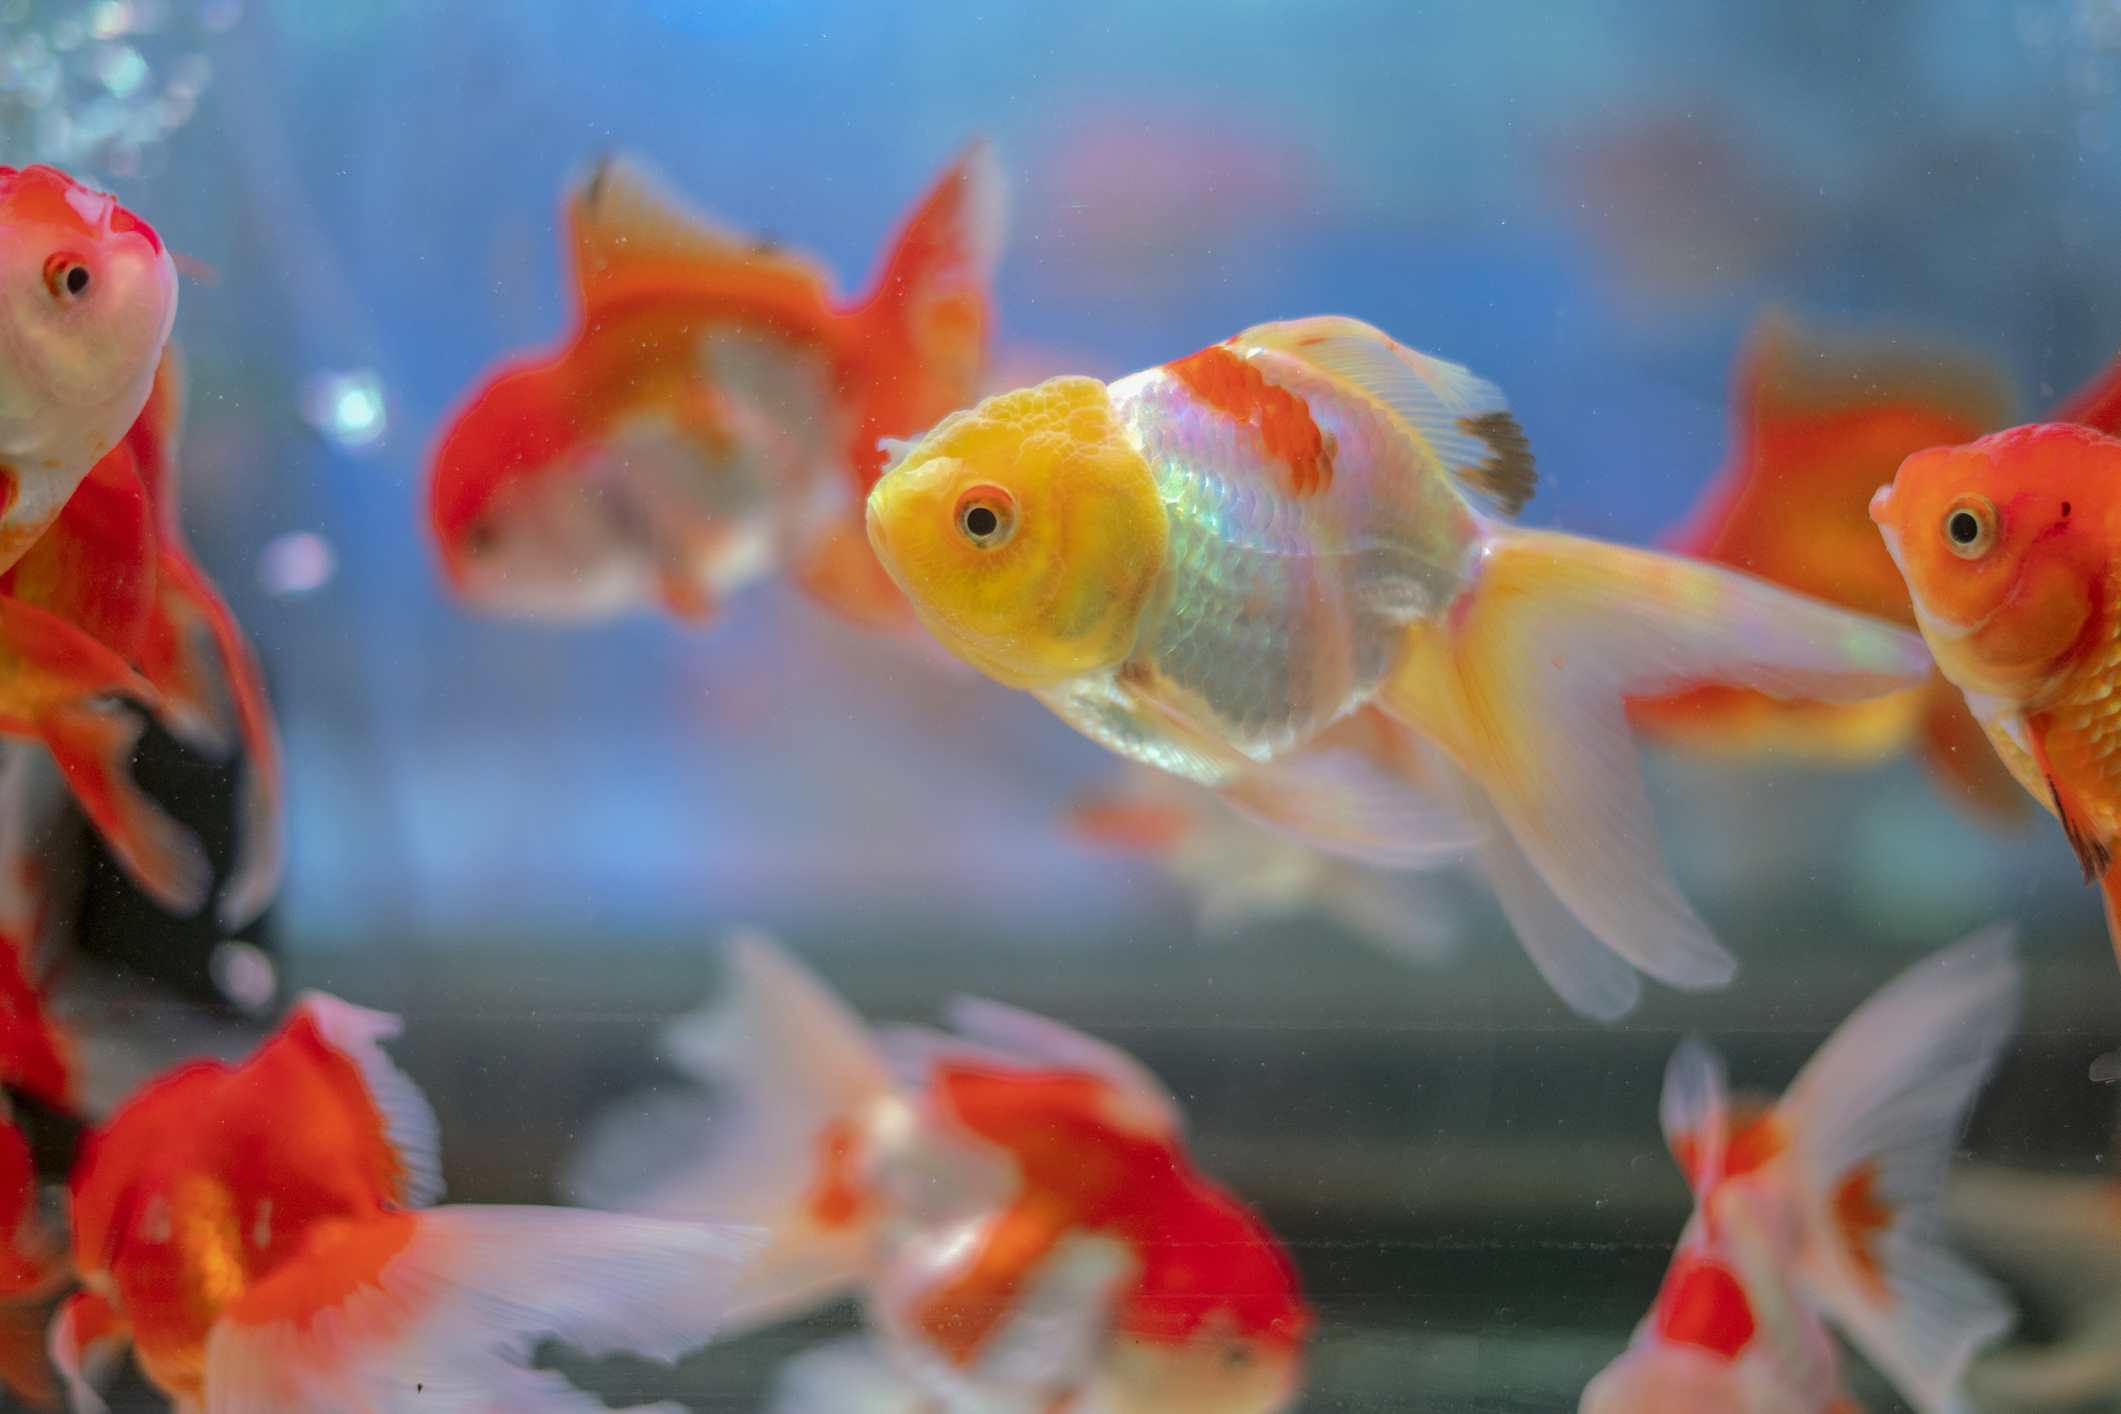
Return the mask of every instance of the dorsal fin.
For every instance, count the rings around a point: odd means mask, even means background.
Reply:
[[[578,282],[586,303],[594,303],[596,290],[610,277],[651,261],[746,265],[815,281],[821,298],[828,283],[825,273],[809,260],[763,243],[753,242],[687,206],[631,159],[617,154],[604,157],[568,199],[567,214]]]
[[[1737,363],[1733,392],[1756,420],[1771,416],[1820,415],[1903,402],[1958,418],[1983,432],[2010,422],[2014,401],[2008,380],[1989,361],[1950,347],[1907,343],[1875,336],[1827,336],[1806,328],[1784,311],[1768,310],[1755,321]]]
[[[1455,479],[1505,515],[1515,515],[1534,494],[1537,473],[1529,443],[1498,388],[1460,366],[1408,349],[1367,323],[1340,315],[1258,325],[1227,341],[1237,351],[1252,347],[1276,349],[1348,381],[1392,409],[1422,437]]]

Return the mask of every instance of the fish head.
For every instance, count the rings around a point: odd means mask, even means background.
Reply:
[[[429,520],[452,590],[482,610],[560,621],[590,619],[631,607],[649,574],[644,565],[646,532],[623,496],[604,494],[607,488],[582,471],[597,450],[578,428],[564,384],[550,364],[523,364],[503,369],[475,392],[442,433],[430,461]]]
[[[1115,1414],[1271,1414],[1292,1404],[1301,1390],[1304,1361],[1303,1335],[1285,1329],[1245,1330],[1231,1312],[1219,1310],[1186,1338],[1175,1342],[1121,1330],[1114,1335],[1098,1381],[1099,1405]],[[1309,1324],[1306,1315],[1298,1332]]]
[[[866,502],[868,535],[877,556],[934,636],[953,653],[1007,686],[1036,689],[1117,665],[1131,653],[1169,541],[1167,515],[1148,463],[1117,417],[1104,384],[1086,377],[1064,377],[988,399],[939,423],[887,468]]]
[[[105,194],[92,190],[53,168],[39,165],[19,170],[0,167],[0,456],[99,455],[122,436],[146,400],[161,352],[173,324],[177,300],[174,265],[155,230]]]
[[[2034,700],[2071,660],[2099,600],[2098,587],[2108,560],[2106,512],[2121,474],[2121,441],[2069,423],[2013,428],[1964,446],[1924,450],[1903,462],[1893,482],[1873,496],[1870,511],[1911,591],[1918,623],[1946,677],[1962,688],[2021,702]]]

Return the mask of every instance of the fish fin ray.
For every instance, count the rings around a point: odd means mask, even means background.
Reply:
[[[710,1339],[731,1299],[736,1273],[764,1240],[758,1229],[677,1222],[560,1208],[455,1205],[412,1214],[383,1214],[334,1247],[312,1248],[254,1284],[224,1311],[206,1340],[205,1382],[217,1414],[271,1414],[300,1408],[401,1409],[419,1404],[418,1391],[482,1394],[480,1406],[536,1414],[604,1414],[604,1401],[531,1364],[540,1340],[556,1338],[594,1357],[621,1350],[668,1361]],[[396,1240],[395,1227],[410,1222],[411,1234]]]
[[[1324,745],[1281,756],[1270,763],[1249,768],[1219,788],[1218,794],[1242,816],[1311,847],[1357,863],[1385,869],[1434,868],[1467,855],[1481,843],[1485,833],[1453,803],[1413,783],[1395,778],[1360,750]]]
[[[1635,966],[1674,987],[1697,988],[1726,984],[1736,966],[1681,895],[1667,870],[1624,709],[1627,696],[1653,696],[1685,682],[1721,682],[1776,694],[1842,701],[1878,695],[1918,680],[1930,666],[1919,637],[1707,564],[1558,534],[1487,523],[1488,551],[1476,582],[1446,621],[1414,624],[1401,665],[1380,690],[1379,705],[1446,749],[1476,781],[1539,875],[1601,941]]]
[[[213,870],[201,840],[141,789],[131,774],[133,752],[146,726],[143,721],[122,704],[91,701],[52,710],[43,720],[43,739],[83,811],[126,872],[164,911],[190,918],[204,906],[213,883]]]
[[[1271,347],[1352,383],[1391,409],[1420,435],[1453,477],[1505,516],[1513,516],[1533,497],[1538,477],[1530,444],[1499,389],[1461,366],[1407,349],[1370,325],[1338,315],[1258,325],[1229,340],[1230,347]]]
[[[824,272],[808,259],[744,237],[691,208],[664,187],[637,159],[614,153],[601,159],[567,201],[566,210],[577,280],[586,304],[593,306],[611,275],[650,261],[749,266],[812,285],[821,303],[829,282]]]
[[[970,406],[978,398],[997,321],[991,290],[1006,234],[1007,192],[1001,169],[990,145],[983,138],[972,143],[936,181],[900,227],[859,314],[869,334],[864,343],[872,351],[849,461],[857,490],[864,495],[874,486],[891,454],[883,441],[917,437],[948,413]]]
[[[1472,818],[1486,826],[1478,854],[1480,865],[1505,915],[1539,973],[1573,1011],[1600,1021],[1615,1021],[1633,1009],[1640,999],[1641,983],[1634,969],[1589,929],[1543,879],[1476,782],[1453,767],[1457,795]]]
[[[439,1124],[435,1112],[416,1083],[400,1069],[379,1043],[400,1036],[404,1025],[398,1016],[353,1005],[323,992],[311,990],[297,998],[295,1013],[306,1015],[326,1043],[359,1073],[365,1090],[402,1169],[401,1185],[391,1200],[411,1208],[425,1207],[439,1200],[443,1193],[439,1146]]]
[[[2022,982],[2013,953],[2014,928],[1998,924],[1915,963],[1858,1008],[1819,1049],[1787,1091],[1778,1111],[1791,1138],[1800,1183],[1804,1240],[1797,1271],[1809,1293],[1922,1414],[1954,1409],[1965,1368],[1977,1350],[2012,1325],[2010,1304],[2000,1289],[1948,1251],[1937,1208],[1952,1155],[1978,1092],[1993,1071],[2016,1025]]]
[[[1723,1061],[1717,1051],[1699,1037],[1690,1034],[1684,1038],[1669,1061],[1660,1101],[1660,1122],[1668,1147],[1687,1178],[1699,1208],[1722,1175],[1730,1128],[1730,1098]]]
[[[2003,829],[2023,827],[2032,819],[2033,802],[1995,750],[1988,735],[1966,705],[1964,694],[1939,676],[1923,692],[1917,740],[1920,758],[1948,799],[1984,823]]]
[[[821,980],[763,933],[740,931],[725,941],[726,979],[722,992],[703,1008],[670,1024],[662,1034],[662,1055],[679,1072],[715,1091],[699,1145],[669,1156],[660,1168],[644,1164],[634,1143],[641,1132],[640,1105],[608,1111],[570,1163],[565,1186],[576,1197],[597,1206],[667,1218],[710,1218],[757,1222],[776,1237],[739,1281],[731,1323],[746,1328],[782,1317],[852,1285],[867,1267],[877,1207],[845,1192],[844,1211],[831,1211],[822,1200],[844,1176],[833,1172],[840,1135],[851,1143],[865,1109],[893,1092],[890,1072],[865,1023]]]

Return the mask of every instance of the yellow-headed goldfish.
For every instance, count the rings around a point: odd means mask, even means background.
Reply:
[[[1629,963],[1677,987],[1719,986],[1736,966],[1676,890],[1663,861],[1622,702],[1712,681],[1831,701],[1859,700],[1921,681],[1929,663],[1916,636],[1700,562],[1506,525],[1474,501],[1514,514],[1534,489],[1532,453],[1497,389],[1456,366],[1418,354],[1354,319],[1326,317],[1260,326],[1192,356],[1112,383],[1063,376],[950,416],[901,453],[868,498],[868,530],[879,557],[942,645],[1004,684],[1032,691],[1076,728],[1119,753],[1193,779],[1315,844],[1367,862],[1407,866],[1477,847],[1506,912],[1540,969],[1572,1007],[1603,1018],[1625,1013],[1640,992]]]
[[[984,1414],[1093,1410],[1122,1414],[1268,1414],[1296,1396],[1312,1319],[1283,1246],[1246,1206],[1197,1171],[1182,1144],[1183,1117],[1169,1093],[1130,1056],[1057,1023],[993,1003],[960,998],[949,1012],[956,1036],[900,1028],[874,1034],[816,977],[764,938],[734,940],[729,992],[668,1032],[667,1054],[716,1092],[705,1153],[661,1174],[642,1163],[639,1123],[669,1131],[669,1112],[653,1109],[608,1123],[582,1169],[586,1196],[659,1217],[717,1216],[760,1224],[774,1235],[758,1265],[740,1278],[734,1325],[785,1317],[859,1289],[885,1361],[845,1362],[829,1351],[796,1362],[778,1406],[789,1414],[826,1414],[871,1403],[859,1395],[895,1370],[913,1405]]]
[[[880,437],[909,435],[976,397],[993,320],[987,287],[1000,254],[1003,198],[997,163],[980,142],[948,169],[903,226],[868,296],[847,305],[832,301],[828,274],[804,256],[736,236],[681,207],[621,161],[605,161],[564,206],[577,303],[576,325],[557,350],[507,362],[473,391],[442,434],[432,458],[428,516],[452,587],[480,608],[566,620],[592,619],[659,605],[685,619],[705,619],[738,587],[777,569],[793,576],[820,601],[873,627],[912,627],[911,614],[871,557],[859,527],[860,502],[881,466]]]
[[[1740,569],[1808,595],[1912,628],[1916,623],[1905,585],[1866,515],[1870,495],[1908,455],[1926,448],[1970,441],[2007,422],[2011,390],[1997,369],[1967,356],[1888,343],[1822,338],[1781,317],[1769,317],[1755,327],[1732,372],[1732,448],[1726,466],[1700,500],[1671,549]],[[1630,700],[1629,716],[1638,733],[1689,751],[1744,755],[1767,749],[1814,761],[1870,762],[1914,744],[1948,800],[1995,820],[2022,818],[2025,802],[1950,682],[1934,671],[1922,687],[1861,703],[1778,702],[1753,692],[1714,686],[1662,698]]]
[[[174,267],[156,231],[110,198],[52,168],[39,165],[19,170],[0,166],[0,469],[5,471],[4,500],[0,500],[0,571],[12,566],[50,525],[87,472],[126,432],[147,400],[160,354],[173,324],[177,300]]]
[[[2120,879],[2109,868],[2121,835],[2121,738],[2113,731],[2121,704],[2121,598],[2115,591],[2121,532],[2121,440],[2075,424],[2040,424],[2003,431],[1963,447],[1932,449],[1910,457],[1871,502],[1871,513],[1911,592],[1919,624],[1944,675],[1958,686],[2001,757],[2027,791],[2060,819],[2088,882],[2102,883],[2110,934],[2121,953]]]
[[[1589,1414],[1856,1414],[1839,1381],[1839,1357],[1827,1325],[1838,1327],[1922,1414],[1965,1409],[1961,1387],[1969,1359],[2012,1324],[2003,1294],[1945,1249],[1935,1211],[1945,1172],[1977,1092],[1993,1069],[2015,1025],[2020,984],[2007,929],[1994,929],[1916,963],[1846,1019],[1773,1107],[1733,1108],[1717,1054],[1696,1038],[1684,1042],[1670,1063],[1660,1112],[1667,1138],[1697,1203],[1654,1304],[1623,1354],[1588,1384],[1579,1408]]]

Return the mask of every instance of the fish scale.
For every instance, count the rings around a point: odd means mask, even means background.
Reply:
[[[2072,793],[2092,837],[2111,847],[2121,840],[2121,700],[2114,697],[2114,683],[2121,678],[2121,614],[2107,610],[2101,646],[2085,660],[2064,697],[2048,711],[2047,752],[2056,769],[2073,783]],[[2039,781],[2037,766],[2022,751],[2015,753],[2026,762],[2023,767],[2007,753],[2005,759],[2036,796],[2054,805],[2045,784]],[[2121,577],[2110,574],[2108,604],[2114,603],[2113,591],[2121,588]]]

